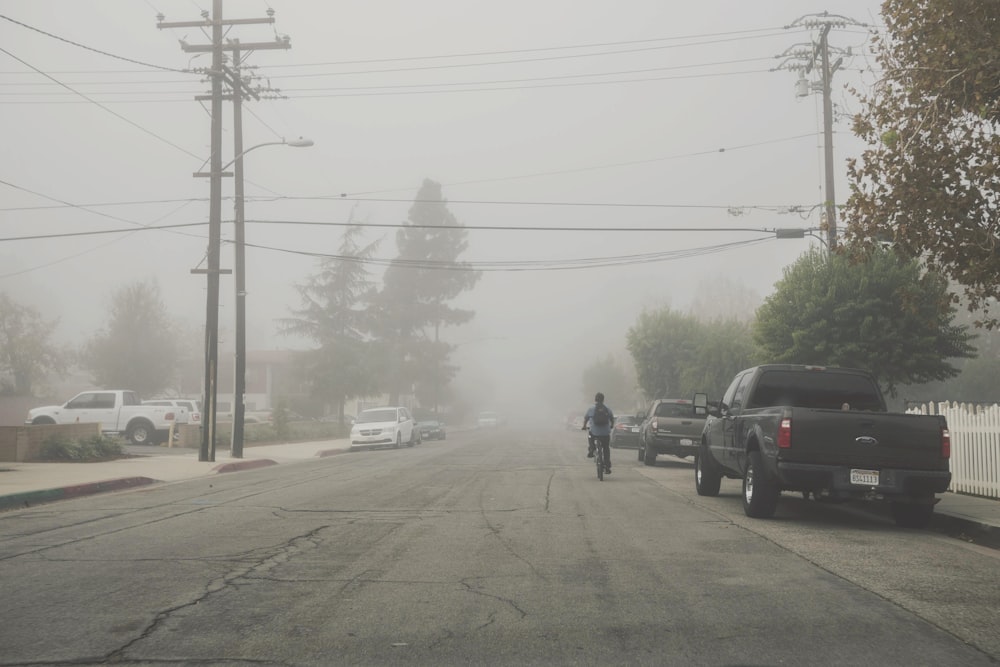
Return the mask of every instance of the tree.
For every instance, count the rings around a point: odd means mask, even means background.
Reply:
[[[981,311],[989,328],[1000,326],[1000,320],[988,310],[1000,296],[1000,260],[997,211],[1000,206],[1000,42],[1000,13],[995,0],[884,0],[883,10],[886,32],[872,40],[885,77],[863,98],[864,109],[855,119],[853,131],[870,145],[860,159],[848,162],[852,193],[846,208],[846,238],[864,252],[879,242],[891,240],[895,248],[908,256],[924,258],[929,268],[937,270],[963,285],[970,310]]]
[[[665,308],[657,311],[645,311],[641,313],[636,324],[626,333],[627,347],[634,361],[639,385],[647,399],[682,397],[691,388],[683,386],[682,377],[685,367],[695,356],[701,327],[695,319]]]
[[[151,396],[170,385],[176,370],[176,339],[173,326],[162,300],[158,282],[135,282],[122,288],[113,293],[108,326],[97,334],[85,345],[81,355],[83,366],[92,372],[94,381],[99,387],[131,389],[143,396]]]
[[[0,392],[22,396],[31,396],[35,388],[50,372],[63,373],[66,367],[67,354],[49,340],[58,320],[45,321],[34,308],[16,303],[5,292],[0,292]]]
[[[365,307],[372,294],[372,286],[364,262],[370,259],[378,245],[378,240],[362,247],[357,240],[364,229],[354,223],[345,228],[337,255],[320,260],[319,272],[297,287],[302,303],[301,307],[292,311],[295,316],[281,321],[282,332],[305,335],[317,344],[317,348],[304,355],[300,371],[315,396],[336,407],[339,422],[344,422],[344,406],[347,400],[375,393],[378,364],[374,362],[368,332],[370,325]]]
[[[1000,401],[1000,387],[995,380],[1000,374],[1000,331],[979,329],[973,344],[977,355],[973,358],[953,360],[959,375],[943,380],[901,387],[899,392],[902,398],[911,401],[950,401],[992,404]],[[958,306],[956,321],[970,327],[974,325],[974,316],[962,305]]]
[[[874,248],[860,264],[845,256],[827,254],[814,250],[805,254],[785,271],[774,292],[758,310],[753,336],[764,363],[796,363],[863,368],[870,371],[891,396],[899,383],[917,383],[954,376],[958,372],[946,360],[974,356],[967,327],[952,323],[955,312],[945,279],[934,272],[922,272],[918,261],[899,258],[892,250]]]
[[[409,211],[408,219],[396,235],[398,254],[385,272],[382,289],[376,301],[375,315],[377,326],[376,335],[381,338],[391,361],[387,381],[390,402],[396,403],[399,395],[427,376],[420,363],[423,341],[431,340],[437,343],[440,327],[465,323],[473,317],[473,311],[454,308],[448,303],[464,291],[472,288],[481,275],[468,264],[457,260],[467,247],[467,232],[448,209],[439,184],[426,178]],[[448,361],[446,354],[440,363]]]
[[[752,365],[753,345],[748,324],[735,319],[724,319],[702,322],[692,315],[685,315],[666,309],[653,312],[644,312],[627,334],[628,348],[633,357],[640,385],[647,399],[690,397],[696,392],[705,392],[712,396],[720,397],[736,373]]]
[[[752,334],[752,323],[739,319],[717,319],[709,322],[702,322],[698,337],[694,356],[686,363],[681,375],[681,386],[688,390],[680,396],[685,397],[696,392],[706,393],[713,399],[721,398],[729,384],[737,373],[753,365],[755,349]]]

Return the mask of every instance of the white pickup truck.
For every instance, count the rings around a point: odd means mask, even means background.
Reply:
[[[155,444],[167,440],[170,426],[176,422],[180,408],[150,405],[143,405],[136,392],[128,390],[95,390],[82,392],[61,406],[48,406],[30,409],[25,423],[29,425],[47,424],[100,423],[102,433],[122,435],[132,444],[141,445]]]

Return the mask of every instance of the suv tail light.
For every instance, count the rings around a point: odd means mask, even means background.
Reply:
[[[779,427],[777,435],[777,446],[780,448],[791,448],[791,418],[782,418]]]
[[[946,428],[942,429],[941,442],[941,457],[944,459],[949,459],[951,450],[950,431]]]

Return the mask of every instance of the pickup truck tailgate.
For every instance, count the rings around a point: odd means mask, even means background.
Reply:
[[[853,467],[888,468],[900,468],[918,470],[947,470],[948,460],[942,457],[942,430],[947,427],[943,417],[932,415],[915,415],[895,413],[859,412],[802,408],[792,408],[791,447],[780,450],[780,460],[832,465],[849,465]]]

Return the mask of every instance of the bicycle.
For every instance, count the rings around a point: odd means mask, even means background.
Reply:
[[[588,444],[594,447],[595,453],[594,458],[597,468],[597,476],[599,481],[603,481],[605,470],[604,448],[600,442],[594,439],[594,438],[588,431]]]

